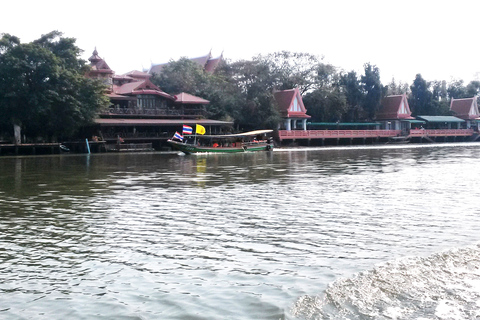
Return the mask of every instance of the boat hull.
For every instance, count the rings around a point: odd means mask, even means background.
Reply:
[[[239,153],[243,152],[264,151],[270,151],[273,149],[271,145],[266,143],[258,143],[246,144],[240,147],[217,147],[197,146],[190,144],[183,143],[171,140],[166,141],[175,149],[183,152],[187,154],[204,153]]]

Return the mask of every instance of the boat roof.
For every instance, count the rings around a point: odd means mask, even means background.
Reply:
[[[215,135],[202,135],[202,137],[213,138],[232,138],[239,137],[252,136],[264,134],[269,133],[274,131],[272,130],[253,130],[255,131],[251,131],[242,133],[233,134]]]

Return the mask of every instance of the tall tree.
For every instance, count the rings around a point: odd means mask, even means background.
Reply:
[[[469,97],[479,96],[480,92],[480,81],[476,80],[475,81],[471,81],[466,88],[468,98]]]
[[[450,98],[455,99],[465,98],[468,97],[467,89],[465,88],[463,80],[452,80],[448,85],[447,91]]]
[[[236,101],[240,104],[238,107],[239,111],[237,121],[239,126],[246,129],[267,128],[275,129],[279,121],[279,113],[273,95],[277,82],[276,77],[272,77],[271,66],[269,62],[262,59],[254,59],[250,61],[241,60],[236,62],[231,65],[231,75],[240,90],[240,100]]]
[[[231,66],[224,62],[219,65],[213,74],[205,72],[201,66],[188,58],[180,58],[179,60],[168,63],[162,70],[160,74],[154,74],[151,80],[164,91],[171,94],[176,94],[184,92],[201,97],[210,101],[207,110],[208,116],[215,119],[230,120],[235,117],[237,117],[235,105],[237,103],[240,90],[232,78]]]
[[[315,83],[315,89],[305,95],[304,102],[308,109],[308,113],[312,116],[312,122],[333,122],[342,121],[342,117],[347,111],[347,99],[344,92],[342,91],[340,75],[336,71],[334,67],[330,65],[320,64],[317,69],[317,75]]]
[[[394,95],[409,94],[410,90],[409,85],[406,83],[401,82],[401,81],[397,83],[393,77],[391,81],[386,87],[386,95]]]
[[[318,71],[321,70],[321,60],[318,56],[306,53],[283,51],[264,55],[260,55],[254,58],[257,62],[268,66],[271,78],[277,90],[285,90],[295,88],[299,88],[301,94],[303,94],[310,90],[315,89],[316,80],[318,80]]]
[[[430,89],[430,83],[425,80],[421,75],[422,74],[417,74],[415,79],[411,87],[411,94],[409,98],[409,105],[414,115],[433,115],[432,108],[433,95]]]
[[[380,78],[380,72],[378,68],[374,65],[368,63],[364,65],[364,75],[361,76],[361,80],[365,96],[363,100],[363,107],[369,120],[373,120],[379,108],[381,100],[384,94],[384,89],[381,83]]]
[[[38,136],[53,139],[70,137],[81,127],[92,122],[98,110],[108,106],[108,100],[104,94],[104,86],[97,81],[85,78],[86,64],[79,57],[81,50],[76,47],[74,39],[61,37],[61,33],[54,31],[30,43],[21,43],[17,38],[7,34],[3,35],[0,41],[0,114],[2,131],[7,131],[11,125],[16,125],[22,128],[24,134],[31,139]]]
[[[346,111],[344,115],[344,121],[357,121],[365,118],[365,112],[363,108],[363,92],[361,84],[355,70],[341,76],[341,83],[346,99]]]

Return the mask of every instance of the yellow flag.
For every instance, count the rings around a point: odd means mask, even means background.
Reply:
[[[201,126],[203,125],[196,124],[196,133],[201,135],[205,134],[206,130],[205,127]]]

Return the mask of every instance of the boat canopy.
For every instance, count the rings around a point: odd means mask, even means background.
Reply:
[[[214,135],[202,135],[198,136],[197,134],[197,137],[214,138],[235,138],[240,137],[253,136],[260,135],[273,132],[273,130],[254,130],[256,131],[251,131],[247,132],[234,134]]]

